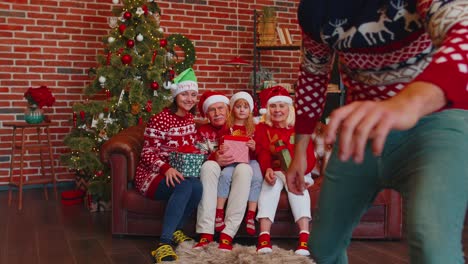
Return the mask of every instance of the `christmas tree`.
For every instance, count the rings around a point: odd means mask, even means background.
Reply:
[[[157,3],[151,0],[123,0],[121,6],[118,0],[111,0],[116,5],[112,11],[115,16],[110,19],[111,32],[102,40],[105,46],[103,54],[97,56],[98,67],[90,69],[89,73],[93,80],[85,89],[85,101],[73,104],[73,127],[71,133],[65,138],[64,143],[72,150],[69,154],[63,155],[61,160],[68,168],[76,173],[78,188],[87,189],[95,200],[110,201],[110,178],[109,168],[100,162],[99,151],[101,145],[124,128],[145,122],[154,114],[159,112],[171,102],[170,90],[171,82],[175,75],[192,66],[195,61],[195,51],[192,42],[181,34],[173,34],[166,37],[159,24],[161,11]],[[181,51],[184,55],[178,56]]]

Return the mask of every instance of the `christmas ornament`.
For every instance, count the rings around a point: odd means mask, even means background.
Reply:
[[[119,2],[119,0],[112,0],[113,5],[114,4],[118,4]]]
[[[140,15],[144,14],[144,10],[140,7],[138,7],[135,13],[139,16],[142,16]]]
[[[110,64],[111,54],[113,53],[109,52],[108,51],[107,59],[106,63],[107,63],[108,66]]]
[[[108,23],[111,29],[112,28],[116,28],[118,25],[118,18],[116,17],[109,17],[108,19]]]
[[[151,61],[153,65],[157,54],[157,50],[156,49],[153,53],[152,57],[152,61]]]
[[[80,111],[80,116],[82,121],[86,120],[85,119],[85,112],[84,111]]]
[[[142,125],[143,124],[143,120],[142,117],[139,117],[138,122],[139,125]]]
[[[136,115],[140,112],[140,106],[141,108],[140,104],[136,103],[135,103],[131,105],[131,114]]]
[[[127,41],[127,47],[129,48],[133,48],[135,44],[134,40],[130,39]]]
[[[127,11],[123,14],[123,18],[127,20],[131,19],[132,15],[129,11]]]
[[[126,54],[127,55],[123,55],[121,59],[122,63],[125,65],[129,65],[132,61],[132,57],[130,55]]]
[[[105,92],[107,101],[108,100],[109,100],[111,96],[111,93],[109,89],[106,89]]]
[[[160,14],[158,13],[154,13],[153,16],[155,20],[157,26],[161,25],[160,24]]]
[[[144,38],[142,34],[138,34],[136,38],[136,40],[140,42],[143,41]]]
[[[148,100],[145,107],[146,111],[150,113],[152,110],[152,101],[150,100]]]
[[[143,5],[142,8],[144,12],[144,15],[147,15],[148,13],[148,9],[147,5]]]
[[[108,37],[108,42],[109,44],[114,42],[115,40],[115,38],[113,37]]]
[[[126,29],[126,25],[125,24],[121,24],[120,26],[119,24],[119,31],[122,35]]]
[[[173,81],[172,80],[174,79],[175,75],[175,71],[171,69],[169,72],[169,80]]]
[[[158,90],[159,88],[159,83],[155,81],[153,81],[150,85],[151,89],[154,90]]]
[[[77,125],[77,116],[76,112],[73,112],[73,127],[75,127],[76,129]]]
[[[99,83],[104,84],[106,81],[106,77],[102,76],[100,76],[98,80],[99,80]]]
[[[168,43],[167,40],[168,39],[161,39],[160,42],[160,46],[164,48],[165,47],[166,47]]]
[[[163,83],[163,87],[167,90],[169,90],[171,88],[172,82],[168,80]]]

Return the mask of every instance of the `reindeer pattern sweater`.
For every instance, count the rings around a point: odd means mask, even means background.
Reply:
[[[468,109],[468,0],[302,0],[298,9],[298,19],[303,31],[303,56],[296,91],[296,133],[305,134],[312,134],[316,123],[322,114],[326,98],[326,91],[334,56],[338,57],[342,82],[347,88],[347,103],[358,100],[372,100],[377,101],[387,99],[395,95],[411,81],[422,81],[432,83],[441,88],[449,102],[446,108],[455,108]]]
[[[168,157],[170,152],[176,151],[178,147],[190,145],[195,145],[197,138],[195,125],[193,115],[189,113],[183,117],[173,114],[166,108],[160,113],[152,117],[148,122],[144,131],[144,142],[139,163],[136,171],[135,182],[136,189],[148,197],[153,198],[160,182],[165,177],[164,174],[170,167]]]

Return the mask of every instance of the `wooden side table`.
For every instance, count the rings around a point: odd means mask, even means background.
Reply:
[[[12,136],[11,159],[9,181],[8,206],[11,206],[12,196],[12,187],[17,187],[19,192],[19,198],[18,209],[22,210],[23,194],[23,186],[33,184],[44,184],[44,192],[46,200],[48,201],[47,184],[52,182],[56,200],[57,198],[57,194],[55,172],[51,140],[50,137],[50,122],[45,122],[37,124],[29,124],[23,121],[19,121],[17,122],[3,122],[3,127],[12,127]],[[39,151],[39,154],[41,166],[41,176],[34,179],[25,180],[24,171],[24,160],[26,152],[30,153],[33,151]],[[47,177],[44,162],[44,157],[43,152],[47,152],[48,150],[50,169],[50,177]],[[15,161],[17,157],[19,153],[19,165],[20,169],[18,177],[13,177],[13,171],[15,167]],[[44,132],[47,138],[44,142],[41,138]],[[22,138],[19,143],[16,138],[17,134]],[[27,134],[31,135],[29,141],[26,141]],[[36,135],[29,133],[35,129],[36,131]]]

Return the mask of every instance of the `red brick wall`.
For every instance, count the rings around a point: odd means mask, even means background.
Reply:
[[[111,0],[82,0],[78,1],[58,0],[5,0],[0,3],[0,185],[4,185],[9,180],[11,129],[4,127],[2,122],[22,119],[26,101],[23,96],[27,88],[45,85],[51,88],[56,98],[56,102],[53,107],[43,109],[53,121],[52,134],[57,178],[68,179],[72,176],[58,161],[60,154],[69,151],[63,144],[63,137],[70,132],[71,107],[73,103],[83,99],[82,90],[91,81],[87,75],[87,69],[96,66],[96,55],[104,50],[101,41],[109,32],[108,19],[112,15],[110,11],[113,4]],[[179,33],[183,34],[193,41],[196,49],[197,59],[194,69],[202,92],[207,89],[220,89],[229,95],[239,89],[250,89],[249,79],[252,66],[245,66],[239,69],[222,64],[237,54],[236,9],[236,1],[226,0],[175,0],[171,1],[157,1],[162,11],[161,26],[166,34]],[[275,5],[280,9],[277,13],[279,26],[290,28],[293,40],[300,41],[300,33],[296,18],[296,10],[299,0],[272,1],[268,0],[238,0],[239,36],[239,55],[252,63],[253,55],[253,9],[268,5]],[[263,51],[262,56],[262,65],[277,72],[274,77],[282,82],[293,83],[296,77],[299,64],[300,51]],[[39,173],[37,157],[28,156],[26,160],[28,165],[27,174],[33,177]]]

